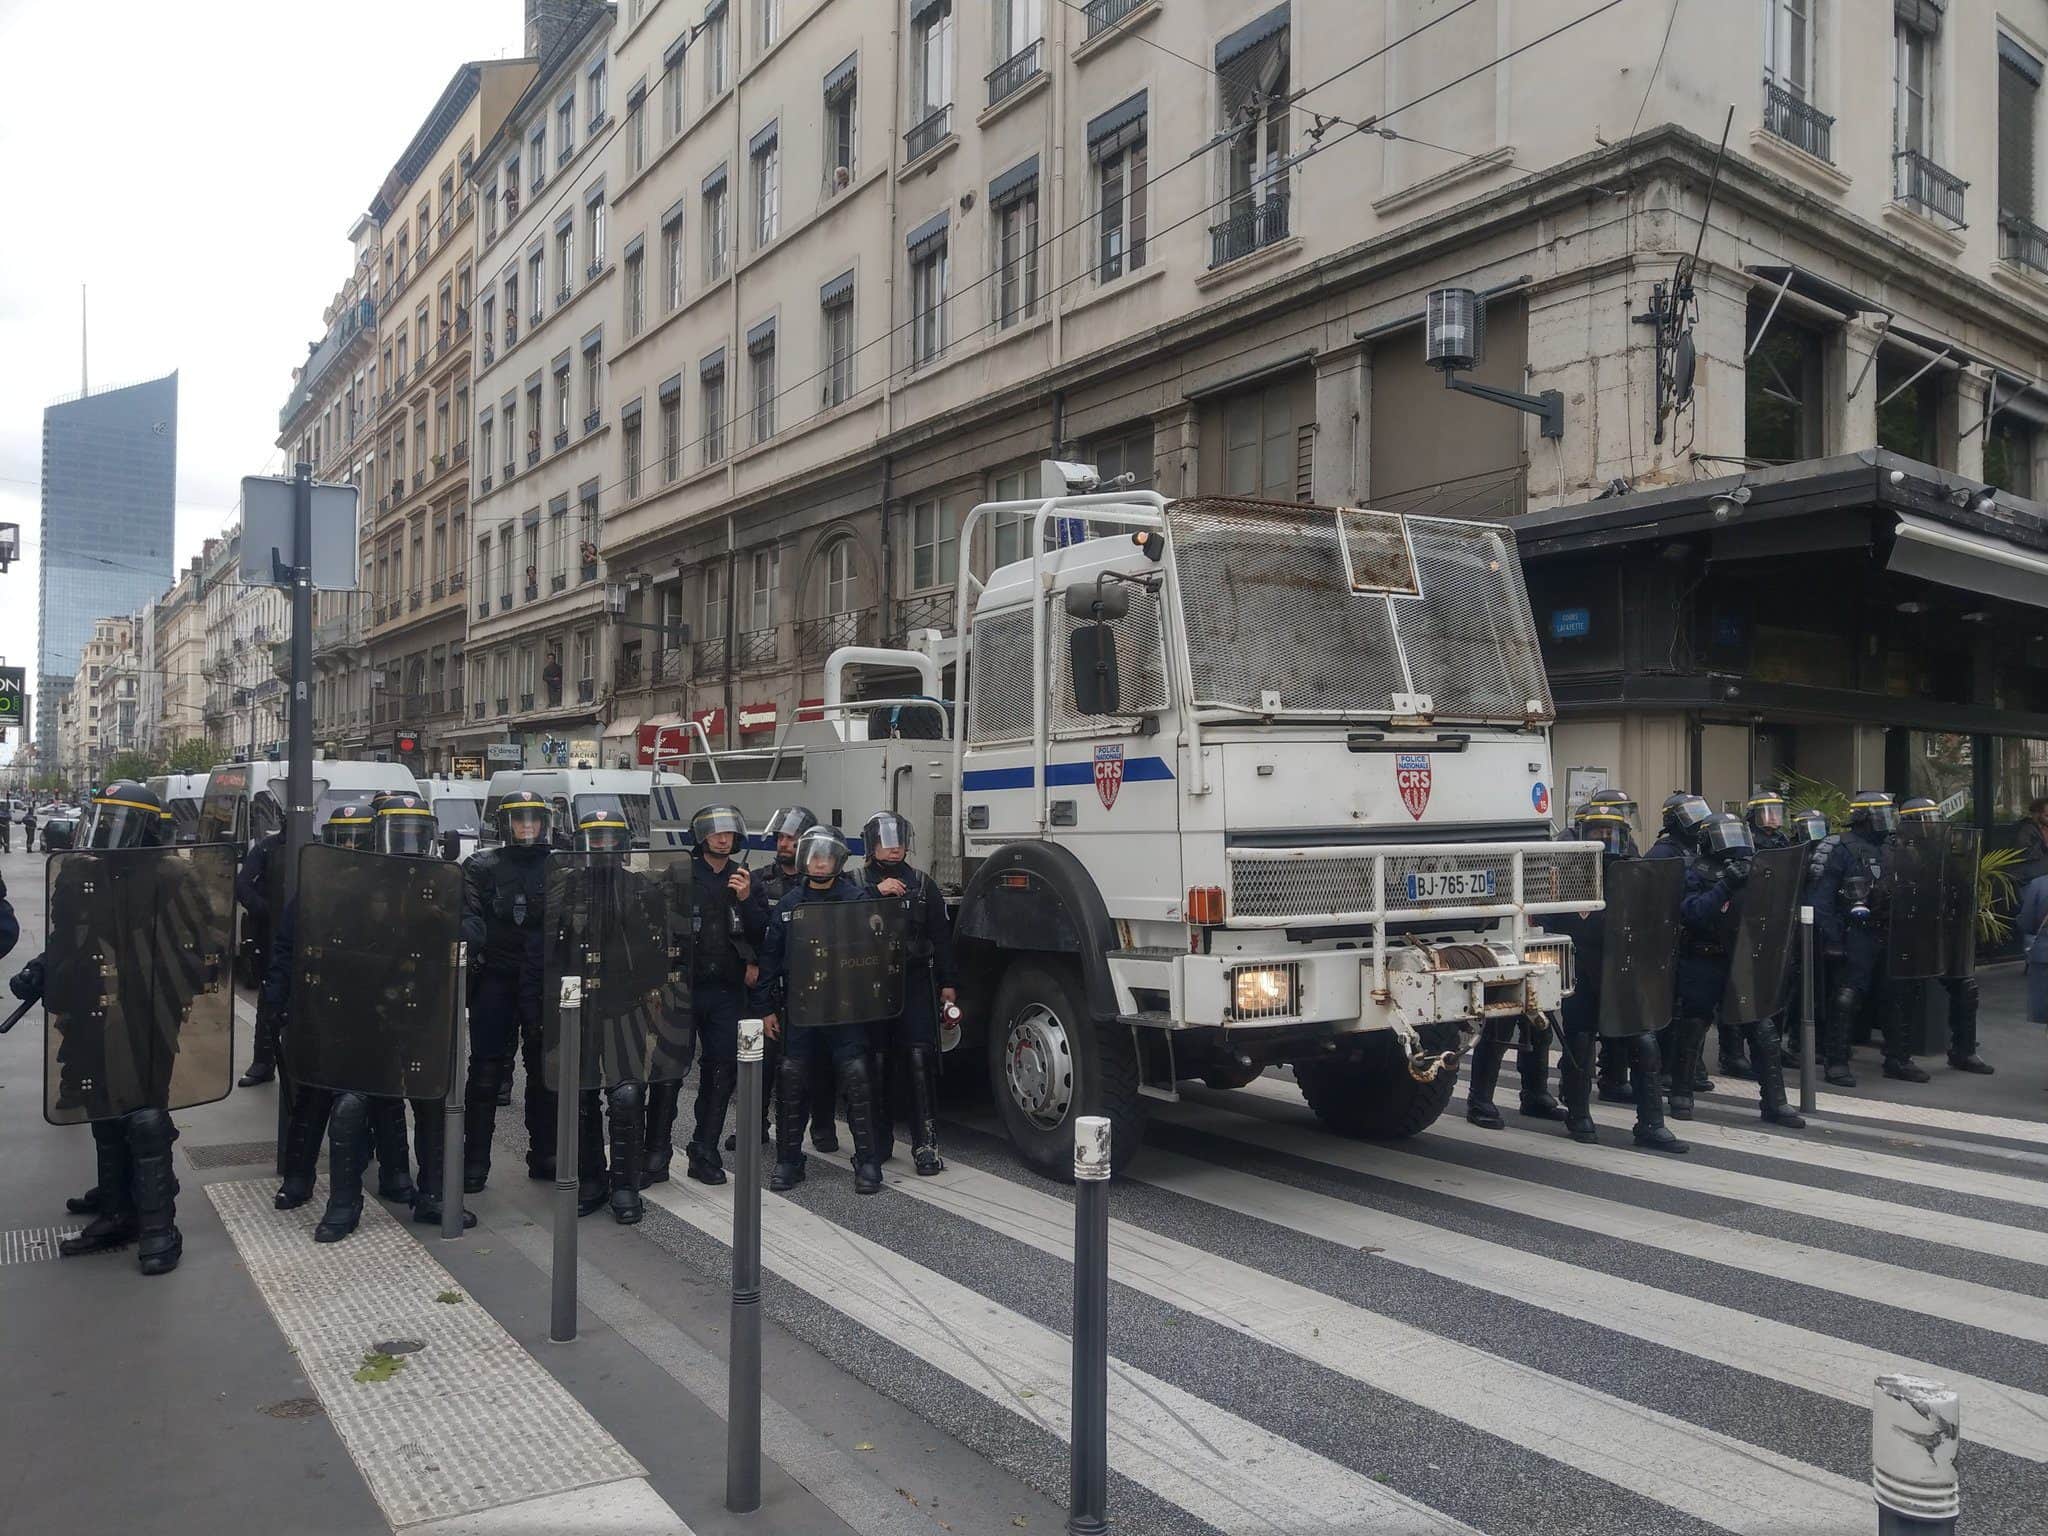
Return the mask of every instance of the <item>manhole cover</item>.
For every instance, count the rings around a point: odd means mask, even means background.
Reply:
[[[259,1411],[274,1418],[288,1420],[300,1420],[319,1416],[323,1411],[318,1401],[312,1398],[296,1398],[285,1400],[265,1406]]]
[[[369,1346],[373,1352],[388,1356],[401,1356],[421,1351],[428,1346],[422,1340],[401,1338],[376,1342]]]

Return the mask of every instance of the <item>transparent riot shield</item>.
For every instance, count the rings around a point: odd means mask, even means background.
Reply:
[[[1774,1016],[1784,1005],[1797,936],[1798,913],[1806,858],[1805,849],[1789,847],[1759,851],[1752,861],[1750,879],[1741,893],[1738,920],[1729,941],[1729,970],[1721,1007],[1721,1020],[1731,1024],[1741,1024]]]
[[[1603,925],[1598,1026],[1601,1037],[1618,1039],[1651,1033],[1671,1022],[1675,999],[1676,955],[1684,870],[1682,860],[1639,858],[1607,861],[1603,874],[1605,910],[1593,919]]]
[[[1886,843],[1884,851],[1884,876],[1880,887],[1887,929],[1887,975],[1902,980],[1934,977],[1946,974],[1948,934],[1944,909],[1944,872],[1950,845],[1946,826],[1920,822],[1903,824]]]
[[[463,883],[460,867],[432,859],[353,851],[315,843],[302,851],[294,931],[290,1015],[284,1038],[287,1073],[292,1083],[385,1097],[438,1100],[446,1096],[452,1079]]]
[[[791,911],[786,954],[788,1022],[794,1027],[868,1023],[896,1017],[904,1008],[905,954],[911,922],[911,902],[906,898],[875,898],[852,901],[805,902]]]
[[[224,842],[238,844],[247,842],[246,819],[243,811],[251,786],[250,768],[245,763],[215,767],[209,775],[199,814],[198,838],[201,843]]]
[[[682,935],[687,935],[687,906],[677,912],[672,897],[679,886],[650,867],[645,854],[553,852],[547,861],[547,913],[542,1002],[545,1083],[558,1091],[561,981],[566,974],[582,976],[580,1072],[584,1088],[610,1087],[626,1081],[677,1081],[687,1074],[694,1048]],[[687,902],[688,869],[682,870],[681,899]]]
[[[1975,827],[1947,824],[1948,845],[1943,869],[1944,919],[1947,963],[1943,975],[1965,979],[1975,973],[1979,866],[1981,833]]]
[[[225,1098],[233,1083],[234,847],[218,844],[64,852],[50,858],[47,874],[48,943],[44,954],[46,1030],[44,1116],[53,1125],[115,1118],[140,1108],[181,1109]]]

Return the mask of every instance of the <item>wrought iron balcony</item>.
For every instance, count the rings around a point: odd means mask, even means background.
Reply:
[[[987,75],[988,104],[992,107],[1009,96],[1043,72],[1044,40],[1037,39],[1001,63]]]
[[[455,335],[459,338],[467,335],[471,328],[471,316],[467,307],[457,307],[455,323]]]
[[[536,695],[531,692],[524,692],[519,697],[519,707],[522,712],[530,711],[535,708]]]
[[[512,594],[508,591],[499,593],[498,604],[500,611],[509,611],[512,605]]]
[[[508,316],[504,331],[504,343],[508,348],[517,343],[519,333],[518,324],[516,318]]]
[[[1268,195],[1263,202],[1239,201],[1227,220],[1210,227],[1211,249],[1210,268],[1220,267],[1288,237],[1290,226],[1289,219],[1290,195],[1284,190]]]
[[[431,583],[429,600],[437,602],[443,599],[446,594],[446,586],[443,580],[437,579]]]
[[[446,471],[449,461],[448,456],[445,452],[434,455],[433,460],[433,471],[436,476]]]
[[[483,366],[488,367],[494,364],[496,355],[493,346],[487,341],[483,346],[481,360]]]
[[[1895,152],[1895,197],[1924,213],[1943,219],[1960,229],[1965,228],[1964,195],[1968,183],[1938,165],[1915,149]]]
[[[408,606],[411,611],[418,611],[423,605],[425,600],[423,592],[415,588],[409,595]]]
[[[691,663],[693,674],[701,679],[721,675],[726,671],[730,648],[723,636],[693,642],[691,650]]]
[[[587,677],[576,680],[576,698],[579,703],[591,703],[594,699],[594,679]]]
[[[486,718],[487,711],[485,701],[479,698],[473,705],[473,717],[479,720]]]
[[[1087,21],[1087,36],[1091,39],[1114,26],[1142,4],[1145,0],[1087,0],[1082,8]]]
[[[1999,218],[2001,258],[2048,276],[2048,230],[2017,214],[2003,212]]]
[[[448,577],[448,590],[451,594],[463,590],[466,583],[466,573],[461,570],[456,570]]]
[[[453,446],[452,455],[452,462],[459,465],[466,463],[469,457],[469,440],[465,438],[457,441]]]
[[[544,311],[537,306],[530,312],[528,322],[531,327],[538,327],[544,320]]]
[[[893,635],[899,645],[914,631],[926,629],[948,630],[952,627],[955,609],[955,592],[949,589],[899,598],[892,606]]]
[[[597,410],[593,410],[587,413],[583,421],[583,430],[586,434],[597,430],[601,420],[601,413]]]
[[[532,467],[540,463],[541,451],[537,444],[528,449],[526,459],[527,466]]]
[[[567,586],[567,573],[556,572],[550,576],[550,593],[557,593],[565,590]]]
[[[567,447],[570,437],[569,431],[564,428],[554,434],[553,445],[554,451],[559,452]]]
[[[905,161],[914,161],[934,148],[951,132],[952,105],[950,103],[936,109],[905,134]]]
[[[573,296],[573,289],[565,284],[557,293],[556,298],[558,307],[566,305]]]
[[[537,580],[528,580],[524,586],[524,601],[528,602],[537,601],[539,594],[539,585]]]
[[[496,700],[496,712],[500,717],[509,713],[509,698],[500,695]]]
[[[862,609],[799,622],[794,626],[798,659],[805,661],[823,659],[842,646],[861,645],[871,642],[875,613],[873,609]]]
[[[491,610],[490,600],[486,596],[477,603],[477,617],[482,618],[488,618]]]
[[[1834,117],[1820,111],[1804,99],[1767,76],[1764,81],[1764,127],[1766,131],[1823,161],[1832,163],[1831,138]]]
[[[600,276],[604,269],[604,261],[600,258],[590,261],[586,268],[586,280],[594,280]]]
[[[735,637],[733,659],[735,667],[765,666],[775,662],[779,655],[779,630],[772,626],[764,629],[743,632]]]

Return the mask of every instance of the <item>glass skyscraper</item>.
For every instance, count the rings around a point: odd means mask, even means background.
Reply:
[[[68,692],[96,619],[133,613],[168,588],[173,580],[176,449],[177,374],[91,395],[45,408],[42,453],[39,624],[35,735],[40,755],[47,764],[57,757],[58,705]]]

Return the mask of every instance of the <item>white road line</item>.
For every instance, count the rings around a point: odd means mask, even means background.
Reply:
[[[1363,1145],[1332,1137],[1313,1126],[1289,1127],[1219,1110],[1183,1105],[1170,1112],[1172,1119],[1215,1134],[1405,1185],[1602,1236],[1961,1323],[2048,1346],[2048,1315],[2041,1298],[1678,1215],[1521,1178],[1404,1153],[1383,1145]]]
[[[1373,1250],[1378,1257],[1625,1335],[1865,1408],[1876,1376],[1898,1372],[1937,1378],[1962,1392],[1971,1405],[1971,1439],[2037,1463],[2048,1462],[2048,1397],[1797,1326],[1422,1223],[1152,1148],[1133,1170],[1138,1180],[1339,1245]],[[2032,1307],[2031,1332],[2048,1334],[2048,1307],[2007,1296],[2008,1309]],[[1815,1273],[1804,1278],[1817,1285],[1831,1255],[1808,1253]]]
[[[1815,1097],[1818,1110],[1824,1114],[1974,1134],[2048,1146],[2048,1123],[1895,1101],[1857,1097],[1846,1094],[1822,1092]],[[1742,1102],[1717,1092],[1704,1098],[1710,1103]],[[1788,1072],[1788,1085],[1796,1083],[1796,1076]]]
[[[1110,1278],[1185,1311],[1727,1530],[1838,1533],[1866,1520],[1868,1488],[1782,1455],[1401,1322],[1140,1227],[1111,1220]],[[1049,1194],[956,1163],[932,1179],[891,1175],[888,1183],[901,1192],[1071,1263],[1073,1207]],[[1253,1178],[1276,1204],[1286,1191]]]
[[[205,1188],[295,1356],[387,1519],[396,1530],[455,1517],[476,1518],[491,1508],[644,1476],[645,1469],[483,1308],[463,1297],[453,1278],[376,1201],[367,1201],[359,1231],[342,1244],[314,1244],[317,1202],[286,1213],[271,1209],[272,1180],[210,1182]],[[373,1344],[415,1340],[424,1346],[383,1379],[357,1380]]]
[[[2048,1265],[2048,1233],[1826,1189],[1813,1188],[1796,1182],[1706,1166],[1697,1160],[1627,1152],[1617,1147],[1587,1146],[1560,1135],[1517,1138],[1510,1144],[1517,1155],[1588,1169],[1621,1178],[1666,1186],[1793,1214],[1951,1246],[1974,1253],[1992,1253],[2034,1264]],[[1479,1145],[1503,1147],[1502,1133],[1480,1130],[1457,1116],[1446,1116],[1424,1134]],[[1261,1078],[1240,1091],[1300,1108],[1299,1130],[1314,1126],[1294,1085]],[[1334,1138],[1324,1135],[1286,1149],[1314,1156]],[[1436,1162],[1439,1171],[1460,1166]],[[1686,1128],[1681,1122],[1674,1131],[1682,1137]]]
[[[1162,1380],[1111,1359],[1109,1416],[1110,1464],[1120,1473],[1232,1536],[1475,1536],[1469,1528]],[[771,1198],[764,1209],[763,1260],[766,1269],[1004,1408],[1064,1440],[1069,1432],[1071,1341],[947,1277],[786,1201]],[[647,1190],[648,1197],[718,1241],[730,1242],[732,1188],[673,1183]]]
[[[1693,1143],[1815,1167],[1950,1192],[1962,1192],[2048,1210],[2048,1183],[2039,1178],[1982,1171],[1894,1153],[1868,1151],[1817,1135],[1795,1136],[1697,1119],[1673,1124],[1674,1133]],[[1614,1144],[1625,1147],[1636,1116],[1633,1109],[1594,1102],[1592,1116],[1602,1128],[1620,1132]],[[1518,1116],[1509,1095],[1502,1094],[1503,1117],[1510,1128],[1552,1136],[1563,1134],[1559,1124]],[[1448,1115],[1462,1115],[1468,1098],[1462,1086],[1454,1095]]]
[[[644,1479],[631,1479],[544,1497],[411,1527],[407,1536],[557,1536],[565,1531],[581,1536],[690,1536],[689,1528]]]

